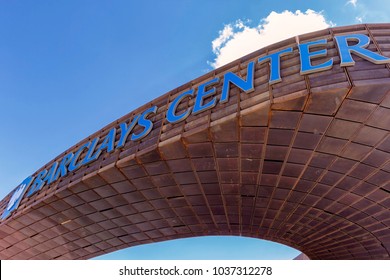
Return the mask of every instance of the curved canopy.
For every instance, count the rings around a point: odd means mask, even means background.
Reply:
[[[66,151],[27,179],[1,202],[0,259],[86,259],[130,246],[178,238],[208,235],[239,235],[271,240],[297,248],[312,259],[390,259],[390,74],[388,61],[379,57],[390,57],[390,23],[333,28],[300,36],[266,47],[179,87],[112,123]]]

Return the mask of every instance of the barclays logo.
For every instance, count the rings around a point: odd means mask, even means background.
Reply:
[[[2,214],[1,217],[2,221],[3,220],[9,216],[13,211],[17,209],[25,193],[29,187],[33,180],[33,176],[29,176],[16,188],[13,194],[8,203],[6,208]]]

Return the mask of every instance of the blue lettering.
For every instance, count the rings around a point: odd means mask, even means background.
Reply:
[[[109,153],[114,151],[115,140],[116,130],[114,127],[113,129],[111,129],[100,145],[96,152],[91,158],[91,160],[95,160],[98,159],[98,158],[102,152],[102,151],[106,149]]]
[[[67,175],[68,172],[67,167],[71,161],[73,157],[73,153],[68,153],[70,154],[65,155],[62,159],[58,167],[58,168],[55,173],[54,177],[52,178],[52,182],[56,181],[59,177],[63,177]]]
[[[266,61],[270,61],[270,75],[269,84],[271,85],[277,83],[281,81],[280,66],[280,57],[290,54],[294,50],[290,47],[277,52],[260,58],[258,60],[259,63],[262,63]]]
[[[85,165],[97,159],[94,157],[92,157],[92,155],[95,149],[97,144],[98,144],[100,138],[98,137],[97,137],[93,140],[92,140],[91,144],[87,153],[81,164],[81,165]]]
[[[363,34],[354,34],[350,35],[345,35],[335,36],[335,40],[336,40],[340,55],[341,60],[340,67],[350,66],[354,66],[355,62],[352,57],[352,53],[375,64],[381,64],[390,63],[390,58],[388,58],[366,49],[370,42],[370,38]],[[358,42],[354,45],[350,46],[348,43],[349,41]]]
[[[195,101],[195,103],[192,114],[197,114],[202,112],[208,109],[213,108],[216,104],[216,99],[215,97],[211,100],[205,104],[203,104],[203,99],[215,93],[216,90],[215,87],[210,88],[212,89],[207,90],[205,89],[209,86],[215,84],[219,82],[219,78],[215,78],[199,86],[197,95]]]
[[[224,103],[228,102],[229,95],[230,83],[232,83],[247,93],[248,93],[254,90],[254,62],[250,62],[247,67],[247,79],[246,81],[235,74],[231,72],[226,73],[224,76],[224,80],[220,103]]]
[[[56,162],[54,162],[47,174],[44,180],[48,184],[50,184],[55,181],[55,175],[58,165],[58,163]]]
[[[171,123],[176,123],[181,121],[187,118],[190,113],[190,109],[189,109],[181,114],[180,115],[176,115],[176,112],[177,108],[182,100],[187,97],[193,95],[194,90],[191,89],[191,90],[185,92],[176,97],[171,104],[168,109],[166,116],[167,121]]]
[[[332,68],[333,64],[333,59],[329,59],[329,60],[323,63],[316,65],[313,66],[311,63],[311,59],[314,58],[327,55],[327,50],[325,49],[320,50],[312,52],[310,52],[310,47],[315,46],[326,46],[327,42],[327,40],[326,39],[322,39],[317,41],[305,43],[298,45],[299,50],[300,54],[301,66],[300,74],[303,75],[321,71],[324,71]]]
[[[138,121],[138,125],[144,127],[143,131],[138,134],[132,134],[131,139],[132,141],[136,141],[141,139],[145,137],[149,134],[153,127],[153,123],[149,120],[146,118],[152,113],[156,113],[158,108],[156,107],[158,106],[153,106],[144,112],[141,116]]]
[[[128,127],[126,123],[121,123],[120,125],[121,131],[120,138],[117,145],[116,149],[124,147],[125,144],[128,136],[135,126],[140,116],[141,115],[136,115]]]
[[[91,143],[92,142],[88,142],[80,146],[80,147],[74,155],[68,167],[68,171],[71,172],[75,171],[76,170],[82,166],[82,162],[81,161],[77,163],[78,160],[80,156],[84,149],[88,149]]]
[[[44,178],[48,171],[45,169],[38,173],[38,174],[31,186],[27,194],[28,198],[29,197],[38,191],[44,186],[45,182],[43,178]]]

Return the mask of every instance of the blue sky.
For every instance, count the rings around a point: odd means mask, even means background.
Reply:
[[[303,20],[305,26],[327,26],[390,21],[390,6],[388,0],[365,0],[287,1],[283,0],[263,1],[204,0],[126,1],[69,0],[65,1],[10,1],[0,0],[0,144],[0,196],[4,197],[24,179],[65,150],[116,119],[172,89],[201,75],[231,58],[229,52],[241,56],[236,49],[245,49],[257,40],[259,45],[270,40],[282,30],[296,31],[292,24],[282,18],[289,16]],[[130,258],[143,255],[164,258],[164,247],[166,258],[172,258],[173,248],[201,248],[220,243],[212,239],[189,245],[187,239],[176,245],[168,242],[132,248],[120,253],[117,258]],[[262,252],[271,250],[266,242],[263,250],[258,243],[248,243],[249,251],[255,248]],[[242,238],[233,242],[228,239],[217,251],[231,244],[241,244]],[[261,36],[261,30],[272,30],[271,35]],[[235,250],[233,257],[241,258]],[[279,252],[279,247],[274,246],[274,252]],[[180,253],[176,258],[186,258]],[[159,257],[153,254],[161,251]],[[249,256],[248,250],[242,254]],[[314,16],[308,20],[305,16]]]

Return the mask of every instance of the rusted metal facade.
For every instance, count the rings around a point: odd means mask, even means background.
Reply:
[[[356,33],[368,35],[372,40],[368,48],[390,58],[390,24],[373,24],[333,28],[292,38],[257,51],[171,91],[109,125],[65,152],[41,169],[47,168],[55,161],[97,136],[103,138],[111,128],[154,105],[158,106],[157,114],[151,116],[154,126],[150,134],[140,141],[128,142],[120,150],[100,156],[98,160],[45,187],[31,197],[24,197],[17,211],[0,223],[0,259],[85,259],[131,246],[179,238],[212,235],[238,235],[270,240],[288,245],[301,251],[312,259],[390,259],[390,64],[378,65],[357,57],[355,66],[340,68],[338,52],[333,39],[334,35]],[[267,64],[255,64],[255,90],[249,94],[231,86],[229,101],[175,124],[166,123],[165,118],[168,104],[180,94],[214,77],[222,77],[228,70],[245,77],[247,64],[266,54],[290,46],[295,53],[281,58],[281,82],[269,86],[269,68]],[[328,39],[328,56],[313,61],[318,63],[329,58],[335,59],[331,70],[300,76],[299,58],[297,43],[319,39]],[[194,99],[187,99],[178,107],[178,112],[193,106]],[[4,211],[11,194],[0,203],[0,213]],[[222,91],[219,84],[216,96]]]

